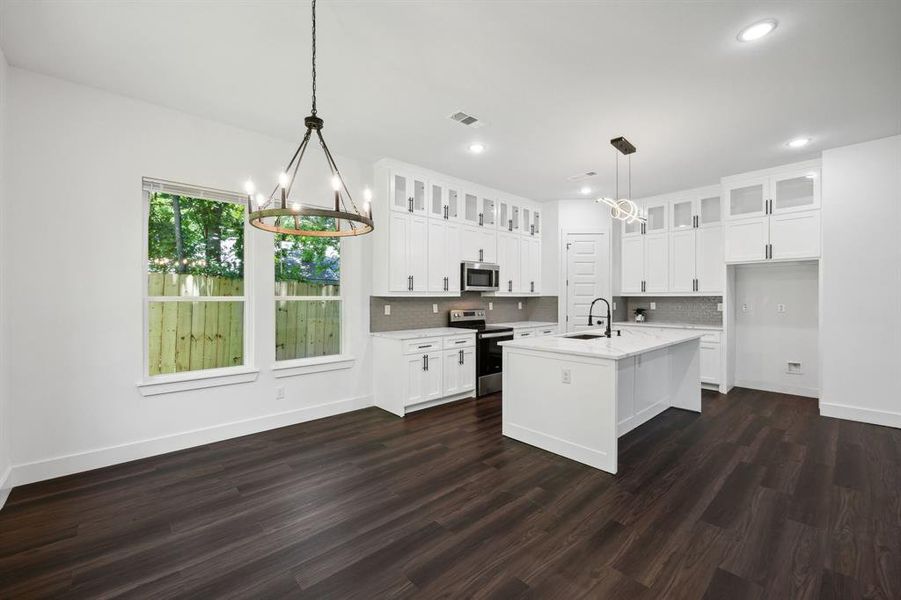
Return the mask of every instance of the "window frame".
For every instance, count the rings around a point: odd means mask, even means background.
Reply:
[[[276,344],[277,340],[277,302],[282,301],[313,301],[340,302],[339,318],[340,322],[339,349],[337,354],[279,360],[275,359],[272,369],[276,378],[350,368],[354,366],[355,356],[346,353],[348,339],[346,324],[346,305],[344,293],[344,265],[345,249],[344,238],[337,237],[340,261],[338,286],[340,292],[338,296],[293,296],[279,295],[277,282],[273,271],[273,320],[272,324],[273,336],[273,354],[277,356]],[[273,235],[272,252],[276,252],[275,243],[275,236]]]
[[[254,344],[253,277],[254,252],[247,219],[246,195],[235,192],[144,177],[142,181],[142,248],[140,269],[142,306],[142,358],[138,386],[144,396],[254,381],[260,371],[255,366]],[[244,211],[243,296],[149,296],[148,283],[150,199],[154,193],[170,193],[204,200],[224,202],[241,205]],[[226,302],[243,301],[243,365],[152,375],[149,370],[149,312],[150,302]]]

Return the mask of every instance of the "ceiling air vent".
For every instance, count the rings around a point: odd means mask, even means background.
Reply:
[[[450,119],[470,127],[477,128],[484,126],[484,122],[473,116],[461,111],[457,111],[449,116]]]

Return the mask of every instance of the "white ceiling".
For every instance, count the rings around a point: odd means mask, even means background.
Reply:
[[[369,160],[390,156],[540,200],[577,197],[579,186],[566,178],[592,169],[600,173],[592,185],[601,193],[612,194],[614,152],[608,139],[625,134],[639,149],[633,157],[633,197],[716,183],[721,176],[818,156],[820,150],[901,132],[901,10],[900,1],[720,2],[366,1],[323,1],[319,8],[319,109],[326,122],[325,134],[334,153]],[[3,0],[0,16],[0,43],[10,64],[89,85],[287,139],[297,138],[309,108],[309,4],[305,1],[45,1]],[[742,27],[766,16],[779,19],[777,31],[755,44],[740,44],[735,37]],[[490,123],[473,131],[446,118],[460,108]],[[798,135],[812,136],[814,142],[802,151],[786,149],[783,142]],[[480,156],[469,155],[467,146],[478,138],[488,149]]]

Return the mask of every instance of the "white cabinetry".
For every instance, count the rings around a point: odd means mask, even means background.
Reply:
[[[723,355],[726,345],[723,340],[724,334],[720,329],[665,327],[656,327],[652,325],[614,324],[613,330],[623,330],[625,336],[632,332],[638,335],[646,333],[681,331],[704,334],[700,341],[700,374],[701,382],[710,386],[718,386],[723,380],[723,367],[725,363]]]
[[[400,416],[412,411],[449,401],[474,396],[476,376],[474,333],[450,334],[440,337],[418,338],[414,332],[410,338],[383,336],[377,334],[373,336],[374,356],[374,368],[379,375],[374,381],[375,405]]]
[[[496,263],[498,259],[498,245],[497,232],[492,229],[487,229],[482,227],[464,226],[461,231],[461,261],[483,262]]]
[[[389,292],[425,292],[428,287],[428,254],[422,250],[428,246],[428,219],[422,216],[397,212],[389,215],[389,248],[388,252]]]
[[[445,220],[429,219],[428,224],[428,292],[460,292],[460,282],[461,228],[459,224]]]
[[[539,292],[541,288],[541,241],[530,236],[520,237],[520,292],[527,294],[534,294]]]
[[[724,178],[723,189],[726,202],[725,243],[725,263],[738,263],[774,260],[791,260],[820,258],[820,161],[809,161],[774,169]]]

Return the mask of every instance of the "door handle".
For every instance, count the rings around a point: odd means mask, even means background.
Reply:
[[[409,197],[408,199],[409,207],[409,212],[413,213],[413,197]]]
[[[508,292],[512,292],[512,280],[509,280],[508,283]]]
[[[423,355],[423,361],[422,370],[425,371],[427,370],[427,355]]]
[[[409,276],[408,277],[408,290],[411,291],[413,290],[413,276],[411,275]]]
[[[483,213],[479,213],[478,218],[478,222],[479,226],[483,226]]]
[[[461,348],[461,350],[459,350],[459,364],[462,365],[464,364],[464,352]]]
[[[483,257],[484,255],[484,251],[483,249],[479,249],[479,260],[481,263],[484,259]]]

